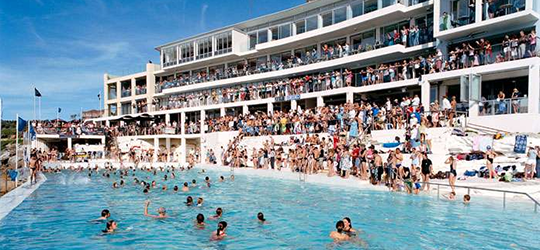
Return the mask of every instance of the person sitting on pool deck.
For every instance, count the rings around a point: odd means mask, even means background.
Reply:
[[[257,215],[258,221],[263,224],[266,223],[266,219],[264,218],[264,214],[261,212],[260,211]]]
[[[116,231],[117,225],[117,223],[113,220],[109,220],[111,221],[108,221],[106,225],[106,229],[101,231],[104,233],[113,233],[115,229]]]
[[[214,220],[217,219],[221,218],[223,212],[222,208],[218,207],[216,210],[216,215],[210,217],[210,219]]]
[[[182,189],[183,192],[188,192],[189,190],[188,183],[186,182],[184,182]]]
[[[202,197],[199,197],[197,201],[197,206],[200,206],[198,207],[202,206],[204,201]]]
[[[199,228],[204,228],[205,225],[204,218],[205,220],[204,215],[199,213],[196,217],[196,226]]]
[[[463,196],[463,203],[467,205],[468,204],[470,203],[470,199],[471,199],[470,195],[466,194]]]
[[[189,195],[186,199],[186,205],[189,206],[193,205],[193,198],[190,196]]]
[[[356,230],[352,227],[352,225],[351,221],[349,217],[344,217],[342,221],[343,221],[344,224],[343,231],[345,233],[348,235],[354,235],[356,234]]]
[[[101,217],[100,217],[94,220],[96,221],[107,220],[110,216],[110,211],[107,209],[103,209],[101,212]]]
[[[222,221],[218,223],[218,227],[216,231],[213,232],[212,236],[212,240],[220,240],[227,236],[225,231],[227,226],[227,223],[224,221]]]
[[[145,203],[144,214],[145,216],[155,218],[160,218],[158,219],[164,218],[168,218],[168,216],[166,214],[166,209],[163,207],[161,207],[157,210],[158,214],[159,215],[153,215],[148,213],[148,208],[151,202],[149,201],[151,200],[147,200]]]
[[[344,227],[345,226],[343,221],[341,220],[336,223],[336,231],[334,231],[330,233],[330,237],[336,241],[345,241],[350,239],[350,236],[348,235],[343,231]]]

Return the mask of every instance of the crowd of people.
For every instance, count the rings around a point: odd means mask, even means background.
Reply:
[[[213,68],[208,71],[203,70],[191,74],[187,73],[179,74],[169,78],[160,80],[156,85],[156,92],[160,93],[165,89],[179,87],[194,84],[255,74],[281,70],[340,58],[381,48],[398,44],[405,46],[414,46],[433,41],[433,32],[428,25],[412,25],[410,26],[403,26],[399,31],[396,29],[387,33],[382,42],[376,41],[371,44],[358,44],[355,48],[347,42],[335,42],[322,44],[320,52],[314,47],[310,49],[305,49],[291,56],[279,57],[279,59],[272,59],[261,61],[250,61],[246,60],[229,67]]]

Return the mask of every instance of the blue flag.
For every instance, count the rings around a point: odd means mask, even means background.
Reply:
[[[27,124],[27,121],[19,117],[18,118],[18,131],[23,131]]]

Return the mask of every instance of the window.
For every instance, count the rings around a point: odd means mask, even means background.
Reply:
[[[228,32],[220,34],[219,34],[215,36],[216,42],[216,53],[214,54],[218,55],[230,52],[232,51],[232,32]]]
[[[121,105],[122,115],[131,114],[131,103],[122,103]]]
[[[108,85],[109,90],[108,93],[108,98],[109,100],[114,99],[116,99],[117,90],[116,85],[115,83],[113,84]]]
[[[212,39],[211,37],[207,37],[197,41],[198,48],[198,52],[197,59],[201,59],[206,58],[212,56]]]
[[[306,20],[306,31],[309,31],[314,30],[318,28],[318,16],[311,16],[313,17],[308,17]]]
[[[334,12],[334,24],[344,21],[347,19],[346,11],[346,7],[342,7],[337,9],[336,9],[332,12]]]
[[[374,45],[375,41],[375,30],[371,30],[371,31],[364,32],[353,36],[351,36],[351,41],[352,49],[357,50],[360,48],[361,51],[366,50],[369,44],[370,47]]]
[[[377,0],[366,0],[364,4],[365,8],[364,9],[364,14],[366,14],[370,12],[375,11],[378,9],[378,5]]]
[[[359,16],[363,14],[363,1],[358,1],[360,2],[355,2],[351,4],[352,16],[353,18]]]
[[[263,30],[258,31],[258,44],[265,43],[268,41],[268,31],[267,29],[263,29]]]
[[[274,28],[270,28],[270,30],[272,34],[272,41],[274,40],[278,40],[279,38],[278,27],[272,27]]]
[[[177,47],[175,46],[173,47],[165,48],[163,51],[163,61],[164,67],[165,67],[178,64],[177,63]]]
[[[322,26],[325,27],[330,26],[328,25],[332,25],[332,12],[327,12],[329,13],[325,13],[321,15],[323,20],[322,22]]]
[[[190,42],[190,43],[181,44],[180,46],[181,58],[181,63],[192,61],[194,56],[194,48],[193,43]]]
[[[248,35],[249,37],[249,48],[250,50],[254,49],[257,43],[257,33],[252,33]]]
[[[396,4],[396,0],[383,0],[383,8],[386,7]]]
[[[112,116],[116,116],[117,114],[117,105],[115,104],[110,104],[108,105],[109,115]]]
[[[279,39],[282,39],[291,36],[291,23],[279,26]]]
[[[296,34],[301,34],[305,32],[306,30],[306,21],[304,20],[300,20],[302,21],[298,21],[295,23],[296,29]]]

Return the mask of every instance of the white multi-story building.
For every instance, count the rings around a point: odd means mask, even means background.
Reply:
[[[208,134],[204,119],[221,116],[259,111],[268,112],[368,100],[381,101],[408,96],[418,95],[426,109],[430,103],[455,96],[470,123],[507,131],[540,132],[540,58],[533,56],[530,41],[519,41],[521,30],[527,35],[540,29],[540,2],[535,0],[495,0],[491,1],[455,0],[317,0],[293,8],[161,45],[155,48],[160,54],[160,64],[147,63],[145,72],[122,76],[104,75],[104,117],[98,120],[108,125],[152,118],[173,127],[158,135],[131,136],[128,140],[138,140],[170,150],[179,150],[181,161],[185,161],[186,151],[193,147],[201,147],[203,153]],[[513,44],[509,43],[509,55],[513,60],[494,63],[506,54],[505,35],[518,38],[517,53],[521,53],[521,42],[527,43],[523,55],[512,55]],[[483,49],[462,50],[467,43],[476,47],[481,38],[491,42],[492,54]],[[450,67],[451,63],[476,65],[452,70],[421,71],[425,67]],[[286,79],[293,79],[303,77],[302,86],[280,85]],[[325,80],[333,76],[342,79],[337,86],[327,86]],[[373,70],[379,79],[377,84],[368,84],[367,78]],[[519,98],[510,99],[514,87],[520,90]],[[505,94],[505,100],[500,99],[499,90]],[[403,39],[402,30],[406,30],[407,38]]]

